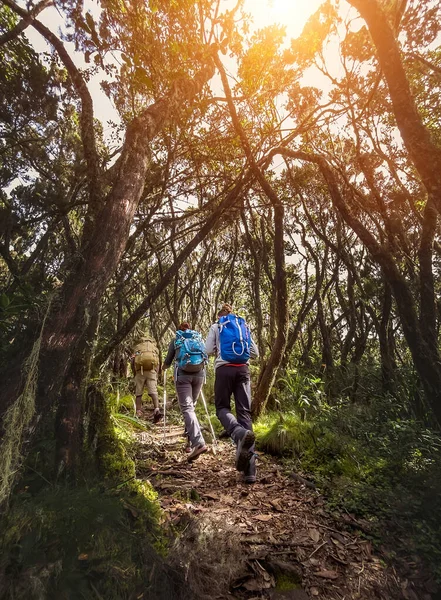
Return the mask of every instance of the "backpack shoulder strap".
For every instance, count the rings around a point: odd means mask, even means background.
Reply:
[[[186,339],[181,330],[177,330],[175,336],[175,341],[174,339],[175,347],[175,348],[179,346],[180,347],[185,342],[185,338]]]

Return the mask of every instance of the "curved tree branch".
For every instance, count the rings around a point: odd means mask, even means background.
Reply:
[[[23,19],[28,21],[55,49],[64,65],[81,100],[81,109],[80,122],[82,143],[87,166],[87,173],[92,211],[97,210],[99,206],[100,192],[100,170],[98,153],[97,153],[93,119],[94,119],[93,106],[93,101],[85,81],[79,70],[74,63],[60,39],[42,23],[36,19],[32,13],[27,12],[15,3],[14,0],[2,0],[2,2]]]
[[[22,18],[20,22],[9,31],[6,32],[0,36],[0,46],[1,46],[11,41],[17,37],[29,26],[39,13],[43,11],[47,7],[53,5],[52,0],[41,0],[28,14],[28,16]]]

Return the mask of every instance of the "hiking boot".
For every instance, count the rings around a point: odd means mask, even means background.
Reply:
[[[200,444],[193,448],[187,458],[187,461],[190,462],[194,461],[201,454],[207,452],[208,449],[206,445]]]
[[[159,410],[155,412],[154,411],[153,417],[153,421],[154,423],[158,423],[162,418],[162,415]]]
[[[254,445],[255,441],[255,436],[254,431],[246,430],[244,435],[237,445],[236,456],[236,468],[238,471],[245,472],[248,468],[252,454],[249,449]]]
[[[256,456],[253,452],[249,461],[248,468],[244,471],[243,482],[246,484],[254,484],[256,481]]]

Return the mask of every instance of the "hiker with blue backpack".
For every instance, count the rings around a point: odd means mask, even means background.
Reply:
[[[256,470],[254,449],[255,435],[252,429],[251,408],[251,392],[250,373],[248,364],[250,358],[256,358],[259,354],[257,347],[252,339],[250,329],[243,318],[233,313],[231,305],[224,303],[218,313],[218,322],[211,326],[206,342],[206,351],[208,355],[215,354],[215,400],[216,414],[228,435],[232,438],[236,445],[236,469],[243,473],[243,481],[248,484],[253,484],[256,480]],[[234,395],[237,419],[231,411],[231,395]]]
[[[187,458],[188,462],[192,462],[208,449],[204,440],[199,422],[195,412],[195,404],[198,398],[205,379],[205,367],[208,359],[202,337],[200,333],[191,329],[189,323],[185,322],[180,324],[175,337],[170,343],[162,369],[167,369],[175,360],[174,380],[180,408],[183,415],[187,434],[190,442],[191,448]]]

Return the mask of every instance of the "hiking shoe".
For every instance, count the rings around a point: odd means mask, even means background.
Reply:
[[[190,462],[194,461],[201,454],[207,452],[208,449],[206,445],[200,444],[193,448],[187,458],[187,461]]]
[[[244,471],[243,482],[246,484],[252,484],[256,483],[256,455],[253,453],[251,453],[251,457],[249,461],[248,468]]]
[[[153,422],[155,423],[159,422],[162,418],[162,414],[158,411],[153,413]]]
[[[252,455],[250,448],[254,445],[255,441],[255,435],[253,431],[247,430],[244,435],[237,445],[236,456],[236,469],[239,471],[244,472],[248,469]]]

